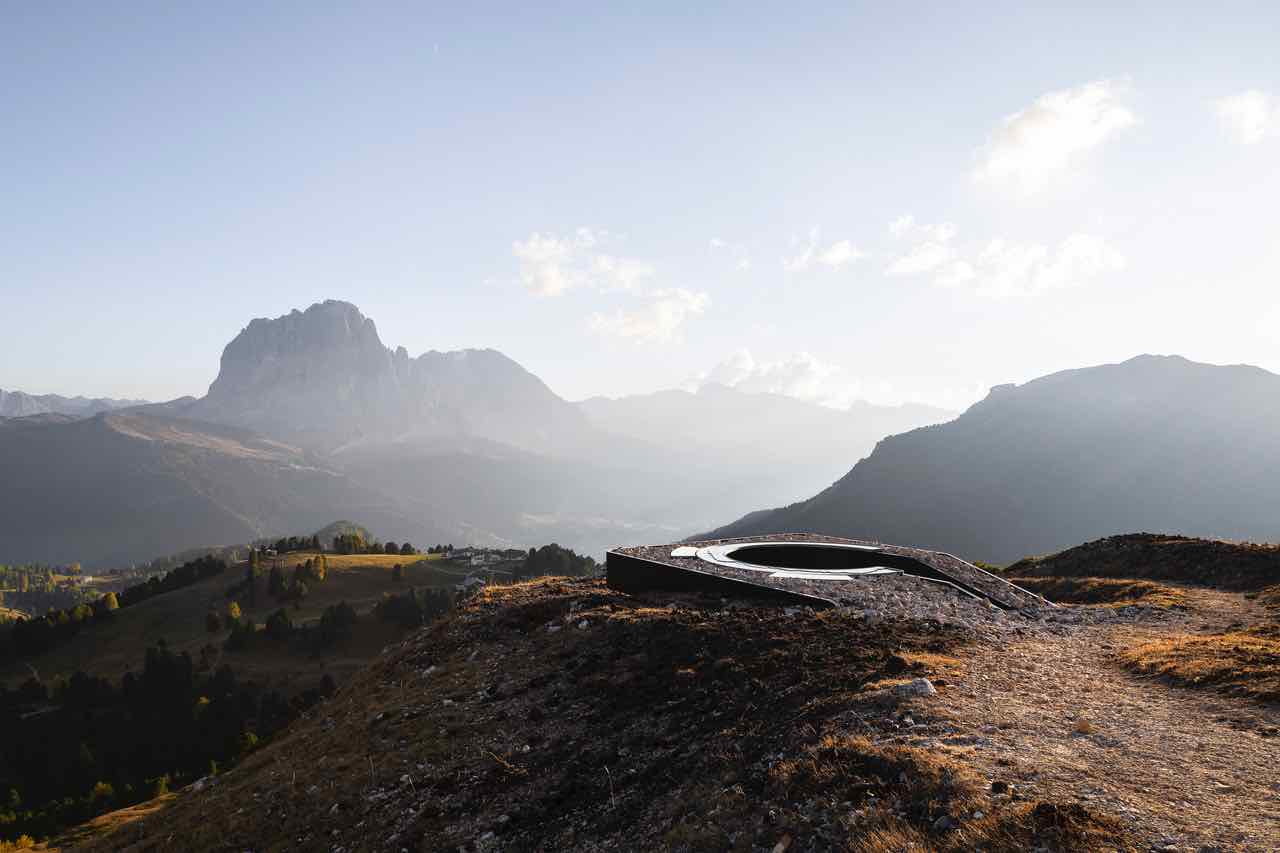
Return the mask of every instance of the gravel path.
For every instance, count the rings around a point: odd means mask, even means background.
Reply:
[[[1180,618],[1147,625],[1116,623],[1087,624],[1058,637],[1036,632],[1014,640],[999,654],[979,655],[966,662],[967,672],[940,693],[938,706],[931,708],[963,731],[978,732],[971,760],[994,780],[1005,780],[1029,796],[1075,799],[1129,821],[1156,850],[1203,851],[1219,850],[1280,851],[1280,737],[1274,736],[1280,710],[1208,692],[1176,688],[1124,672],[1112,659],[1115,650],[1175,630],[1215,630],[1233,621],[1260,621],[1262,610],[1236,594],[1195,590],[1192,609]]]

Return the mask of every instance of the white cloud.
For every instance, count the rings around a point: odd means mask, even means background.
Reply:
[[[519,263],[519,276],[522,283],[530,292],[540,296],[557,296],[572,288],[591,286],[601,290],[631,290],[656,273],[650,264],[632,258],[621,258],[602,252],[594,252],[597,246],[609,240],[610,236],[607,231],[580,226],[571,238],[561,238],[553,234],[532,233],[526,240],[513,241],[512,250]]]
[[[807,271],[816,262],[832,269],[838,269],[865,257],[865,253],[848,240],[841,240],[819,249],[819,228],[810,228],[806,239],[792,237],[791,246],[797,253],[783,260],[784,269],[788,272],[795,273]]]
[[[714,237],[709,240],[709,247],[714,250],[723,248],[727,245],[725,241],[719,238]]]
[[[579,284],[581,277],[571,266],[575,250],[573,243],[550,235],[545,236],[535,232],[526,240],[513,242],[513,252],[519,261],[521,282],[533,293],[544,296],[557,295]]]
[[[591,267],[593,277],[602,289],[632,290],[637,288],[642,282],[654,276],[655,270],[652,265],[635,259],[619,258],[605,254],[599,254],[593,259]]]
[[[744,392],[780,394],[835,409],[847,409],[857,402],[870,402],[881,405],[896,405],[906,402],[930,402],[919,395],[905,393],[888,380],[855,377],[842,367],[826,362],[807,352],[797,352],[773,361],[758,360],[749,349],[740,348],[709,370],[682,384],[686,390],[695,391],[710,383],[722,384]],[[963,402],[967,405],[981,395],[981,388],[965,391]]]
[[[956,254],[951,242],[958,231],[951,223],[924,224],[916,222],[912,215],[903,215],[890,224],[890,232],[899,239],[910,238],[917,244],[894,260],[886,269],[887,275],[913,275],[934,270],[950,262]]]
[[[612,314],[594,313],[590,320],[591,330],[603,336],[633,339],[639,342],[665,342],[674,339],[682,326],[692,317],[702,314],[710,303],[710,298],[705,292],[693,292],[680,288],[654,290],[647,295],[648,304],[631,311],[616,310]]]
[[[1128,94],[1127,84],[1103,80],[1070,89],[1045,94],[1028,107],[1004,118],[990,137],[974,177],[983,181],[1011,184],[1026,193],[1033,193],[1041,189],[1055,177],[1066,171],[1088,152],[1102,145],[1116,134],[1137,124],[1137,117],[1123,102]]]
[[[991,240],[972,262],[959,261],[942,270],[935,279],[936,283],[949,287],[967,287],[983,295],[998,298],[1082,286],[1105,274],[1122,271],[1126,266],[1126,258],[1100,236],[1078,233],[1067,237],[1055,250],[1038,243],[1018,243],[1000,239]]]
[[[919,245],[897,259],[885,270],[888,275],[912,275],[930,271],[939,267],[951,260],[955,253],[953,248],[946,243],[934,242],[927,242]]]
[[[916,241],[912,248],[894,260],[885,271],[888,275],[909,276],[931,273],[935,284],[950,288],[968,288],[988,296],[1004,297],[1017,293],[1028,293],[1059,289],[1080,285],[1107,273],[1123,270],[1126,264],[1124,256],[1101,237],[1082,233],[1072,234],[1053,251],[1041,243],[1018,243],[999,238],[991,240],[974,256],[953,244],[958,230],[950,223],[928,224],[917,223],[911,215],[903,215],[889,225],[891,233],[900,238]]]
[[[702,377],[701,382],[722,384],[748,392],[781,394],[813,401],[825,398],[828,392],[823,386],[838,370],[806,352],[799,352],[776,362],[758,362],[747,348],[740,348]]]
[[[1039,244],[1020,244],[997,238],[990,241],[978,256],[975,263],[975,274],[969,282],[986,295],[1003,296],[1029,289],[1038,269],[1043,265],[1048,254],[1047,248]]]
[[[852,244],[849,240],[840,240],[818,254],[817,258],[820,263],[833,268],[839,268],[865,257],[865,253]]]
[[[946,242],[954,238],[957,232],[956,226],[947,222],[931,224],[925,223],[918,223],[912,214],[904,214],[891,222],[889,228],[891,235],[897,238],[909,238],[934,242]]]
[[[1127,265],[1125,257],[1101,238],[1093,235],[1078,233],[1070,236],[1062,243],[1051,260],[1037,268],[1032,284],[1034,290],[1050,290],[1077,286],[1104,274],[1123,271]]]
[[[1260,142],[1267,134],[1280,125],[1280,107],[1275,98],[1264,92],[1257,90],[1250,90],[1216,101],[1216,112],[1220,122],[1240,144],[1251,145]]]

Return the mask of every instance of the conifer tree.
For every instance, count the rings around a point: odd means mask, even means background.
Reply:
[[[278,598],[282,597],[286,590],[286,586],[284,573],[278,564],[273,566],[270,572],[268,582],[268,591],[274,597]]]

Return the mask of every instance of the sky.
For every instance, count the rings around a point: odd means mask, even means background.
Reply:
[[[1280,369],[1280,5],[1270,3],[1073,4],[1069,11],[1024,4],[685,4],[514,4],[140,3],[5,4],[0,25],[0,389],[160,400],[207,390],[223,347],[254,317],[273,317],[327,298],[348,299],[374,319],[385,344],[421,351],[497,347],[570,399],[640,393],[713,381],[791,394],[825,404],[925,402],[960,410],[995,385],[1149,352]]]

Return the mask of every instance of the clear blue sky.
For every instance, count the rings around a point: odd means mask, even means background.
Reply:
[[[385,343],[420,351],[489,345],[507,352],[568,398],[656,390],[709,376],[838,404],[859,397],[966,405],[992,384],[1153,351],[1280,369],[1280,12],[1275,3],[1080,5],[1066,12],[990,3],[981,15],[955,4],[650,5],[624,12],[601,5],[84,3],[7,4],[0,13],[0,388],[160,399],[205,392],[223,346],[249,321],[329,298],[349,299],[376,320]]]

